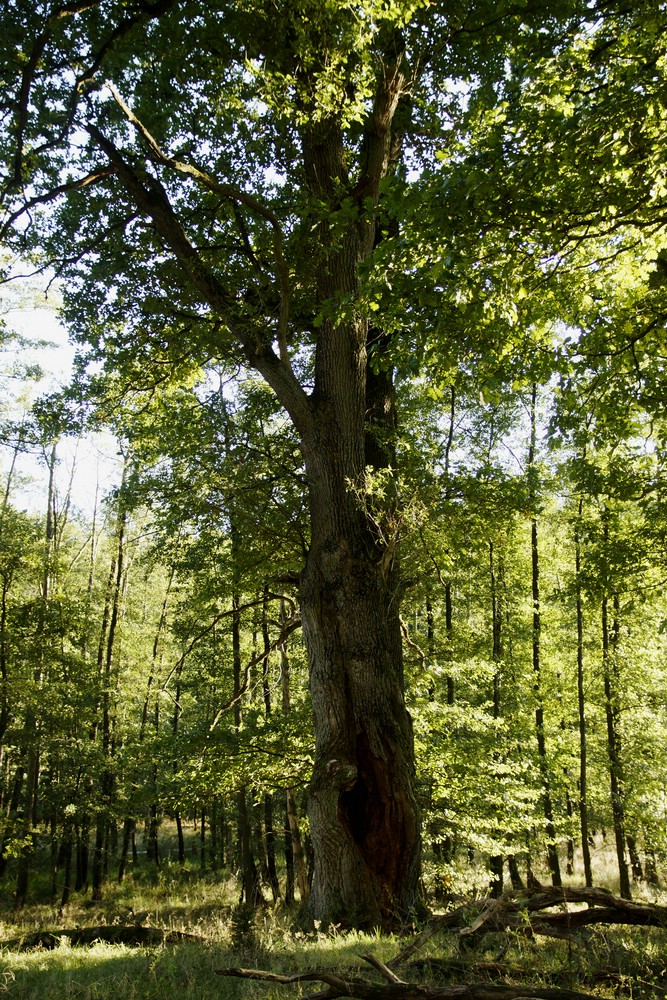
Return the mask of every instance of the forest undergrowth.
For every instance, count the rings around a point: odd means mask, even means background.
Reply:
[[[386,935],[339,931],[305,933],[297,928],[297,910],[268,904],[253,913],[238,905],[238,886],[233,878],[191,873],[187,882],[166,870],[155,885],[133,876],[120,885],[110,886],[101,904],[79,895],[60,913],[55,905],[36,901],[16,914],[9,893],[0,897],[0,992],[19,1000],[181,1000],[238,1000],[286,1000],[318,992],[311,982],[288,986],[219,977],[218,970],[242,967],[285,973],[328,970],[347,976],[380,981],[362,956],[370,954],[387,964],[415,937],[416,927],[406,927],[403,934]],[[529,988],[576,990],[603,998],[618,996],[649,1000],[667,997],[667,929],[604,926],[579,932],[567,940],[492,932],[470,941],[451,929],[440,932],[396,970],[404,981],[435,987],[471,984],[504,984]],[[141,946],[97,940],[86,946],[75,946],[65,930],[136,926],[192,935],[191,939]],[[56,947],[25,948],[26,939],[36,932],[53,931],[57,936]],[[653,889],[645,900],[665,904],[667,894]],[[636,900],[642,901],[642,886],[636,890]]]

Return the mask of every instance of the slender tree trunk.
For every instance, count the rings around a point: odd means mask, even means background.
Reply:
[[[7,568],[2,574],[2,591],[0,615],[0,763],[6,768],[4,748],[4,737],[9,724],[10,716],[8,663],[9,634],[7,629],[8,597],[13,578],[13,571]],[[6,519],[17,460],[24,444],[24,429],[21,425],[18,430],[18,437],[12,453],[10,468],[7,476],[2,503],[0,510],[0,539],[6,534]],[[0,874],[4,871],[5,863],[0,850]]]
[[[652,886],[656,887],[660,885],[657,862],[656,852],[654,848],[647,848],[645,854],[645,874],[647,882]]]
[[[285,802],[284,819],[284,842],[285,864],[286,872],[284,897],[286,906],[291,906],[295,900],[295,878],[294,857],[292,839],[292,833],[290,827],[287,809],[287,802]]]
[[[8,596],[12,581],[12,573],[2,574],[2,588],[0,614],[0,753],[4,761],[4,738],[10,718],[8,663],[8,635],[7,626],[8,604]]]
[[[450,457],[454,438],[456,403],[456,393],[453,384],[450,389],[450,401],[449,424],[444,457],[445,495],[445,501],[451,500],[450,468]],[[451,579],[446,579],[445,584],[445,627],[447,642],[447,658],[450,663],[453,658],[453,587]],[[447,705],[454,705],[455,695],[454,678],[450,672],[446,676]]]
[[[170,572],[153,641],[151,664],[142,713],[139,742],[143,742],[148,721],[149,708],[153,685],[161,664],[161,641],[167,622],[169,603],[175,575],[175,566],[171,565]],[[158,837],[159,831],[159,815],[157,799],[158,791],[158,771],[157,764],[153,763],[150,770],[150,787],[152,791],[152,800],[149,806],[149,825],[147,841],[147,855],[157,870],[160,862]],[[159,734],[160,712],[159,696],[155,696],[153,713],[153,728],[156,738]]]
[[[537,386],[533,385],[530,410],[531,432],[528,462],[529,488],[534,512],[531,521],[532,590],[533,610],[532,649],[535,707],[535,727],[539,762],[542,780],[542,797],[547,839],[547,857],[553,885],[560,886],[562,882],[556,841],[546,742],[542,689],[541,642],[541,614],[537,506],[536,432],[537,426],[536,416]]]
[[[266,858],[265,878],[270,886],[274,903],[280,898],[280,887],[276,868],[275,849],[275,834],[273,822],[273,797],[267,792],[264,796],[265,859]],[[269,593],[267,584],[265,584],[263,596],[262,613],[262,631],[263,649],[262,672],[262,685],[265,713],[267,720],[271,718],[272,712],[272,706],[270,682],[270,652],[271,646],[269,633],[268,612]]]
[[[634,837],[626,833],[626,841],[631,864],[632,878],[634,882],[640,882],[644,880],[644,873],[639,854]]]
[[[59,912],[61,913],[69,901],[72,887],[72,866],[73,844],[73,824],[71,820],[66,820],[64,825],[63,832],[62,853],[63,859],[61,868],[62,874],[62,891]]]
[[[2,846],[0,853],[0,876],[5,873],[7,862],[7,847],[9,843],[13,838],[19,821],[19,810],[22,792],[25,779],[25,769],[22,758],[21,762],[17,768],[12,786],[12,791],[9,798],[7,819],[3,833]]]
[[[290,836],[290,845],[285,857],[289,856],[292,871],[292,884],[295,874],[302,905],[309,895],[309,886],[296,802],[296,796],[294,787],[288,787],[286,791],[286,814],[287,826]],[[291,676],[289,659],[286,646],[284,643],[280,648],[282,710],[284,715],[288,716],[291,711],[291,701],[290,682]],[[285,608],[281,605],[281,622],[285,619]]]
[[[584,870],[585,886],[592,886],[593,882],[590,847],[588,815],[587,741],[587,732],[585,690],[583,606],[581,580],[581,546],[578,526],[583,513],[583,499],[579,500],[578,523],[575,529],[576,618],[577,622],[577,689],[580,763],[579,770],[579,809],[582,855]]]
[[[35,845],[35,831],[38,821],[37,799],[38,795],[40,763],[39,724],[35,708],[28,705],[24,726],[24,739],[27,752],[25,798],[20,836],[25,845],[22,849],[18,859],[15,898],[15,905],[18,910],[25,904],[28,888],[30,867]],[[57,458],[56,444],[52,445],[48,462],[49,475],[45,546],[39,612],[35,644],[37,652],[33,675],[35,694],[44,683],[47,617],[51,596],[53,569],[56,541],[56,505],[55,474]]]
[[[214,795],[211,802],[209,827],[210,831],[210,866],[212,871],[217,871],[219,867],[219,834],[220,830],[219,815],[219,799],[217,795]]]
[[[181,696],[181,680],[183,665],[182,657],[177,666],[175,676],[175,681],[176,685],[175,690],[174,707],[171,724],[174,745],[176,745],[178,733],[181,708],[180,706]],[[178,807],[174,813],[177,830],[178,852],[178,859],[181,866],[185,865],[185,844],[181,811]],[[174,759],[172,763],[172,769],[175,774],[178,767],[178,759]]]
[[[180,811],[177,810],[175,814],[175,819],[177,830],[178,855],[179,865],[185,865],[185,844],[181,816]]]
[[[566,874],[571,877],[574,873],[575,845],[572,836],[568,836],[566,846],[567,857],[566,870]],[[574,809],[572,799],[568,790],[566,790],[566,810],[569,821],[573,819]]]
[[[121,851],[118,872],[118,884],[122,883],[127,865],[132,835],[136,823],[134,819],[126,817],[123,826],[123,832],[121,844]]]
[[[513,890],[521,890],[525,888],[524,882],[521,876],[516,857],[514,854],[508,856],[508,868],[510,876],[511,885]]]
[[[631,894],[626,855],[625,813],[622,788],[623,780],[620,739],[618,731],[618,699],[614,684],[617,652],[618,618],[616,613],[613,625],[613,638],[610,632],[608,613],[608,599],[605,595],[602,602],[602,626],[603,668],[608,760],[612,814],[617,861],[618,865],[620,894],[622,898],[631,899]],[[608,542],[608,525],[605,518],[605,541]],[[615,606],[617,612],[618,605],[616,597]]]
[[[201,810],[200,817],[200,868],[202,872],[206,872],[207,864],[206,837],[206,831],[207,813],[204,805]]]
[[[254,908],[263,902],[263,898],[257,868],[252,850],[251,829],[248,812],[245,786],[241,786],[236,793],[238,836],[238,848],[241,865],[242,879],[242,890],[241,895],[247,905]],[[232,645],[234,696],[234,723],[238,732],[241,725],[241,657],[239,597],[234,594],[233,599],[234,614],[232,616]]]
[[[112,756],[112,682],[115,644],[120,617],[124,575],[125,537],[127,520],[123,492],[127,470],[126,461],[120,490],[116,540],[116,551],[110,574],[111,587],[108,632],[106,636],[103,628],[98,649],[98,662],[102,682],[101,703],[102,768],[100,776],[100,800],[96,817],[96,828],[92,870],[92,898],[97,901],[101,900],[104,874],[108,866],[108,853],[107,848],[114,789],[114,778]]]
[[[501,673],[503,656],[502,633],[503,616],[501,602],[499,596],[496,577],[497,573],[494,556],[494,548],[493,541],[489,540],[489,557],[492,627],[492,660],[495,665],[493,680],[493,717],[495,721],[501,717]],[[491,856],[489,863],[492,876],[491,887],[491,895],[498,898],[503,890],[503,876],[504,860],[502,854]],[[498,760],[497,753],[494,758]]]
[[[88,814],[84,813],[80,825],[76,825],[76,866],[75,891],[80,892],[88,887],[90,822]]]

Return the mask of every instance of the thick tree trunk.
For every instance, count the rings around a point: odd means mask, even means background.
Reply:
[[[404,701],[395,521],[387,476],[385,499],[390,509],[378,516],[367,494],[366,466],[387,473],[388,458],[382,435],[391,436],[394,417],[390,371],[374,372],[368,362],[368,324],[362,313],[334,318],[329,311],[319,327],[315,366],[315,386],[309,401],[309,418],[300,422],[301,445],[309,484],[311,541],[300,589],[303,628],[308,654],[317,753],[309,793],[309,815],[314,858],[314,880],[305,915],[324,922],[361,927],[387,926],[414,910],[418,896],[420,833],[415,797],[412,732]],[[358,201],[358,210],[340,235],[325,221],[316,230],[314,279],[318,301],[331,303],[358,296],[360,267],[371,256],[376,237],[376,224]],[[344,143],[337,122],[325,119],[303,131],[305,180],[310,193],[334,208],[340,197],[340,183],[348,184]],[[402,87],[399,55],[393,67],[388,61],[365,141],[367,172],[364,178],[364,204],[379,198],[379,185],[389,163],[392,118]]]
[[[388,552],[378,548],[344,476],[331,466],[317,483],[311,479],[313,537],[307,564],[301,580],[301,607],[308,651],[316,741],[316,758],[309,794],[309,816],[315,861],[314,878],[307,913],[325,922],[360,927],[386,926],[412,912],[418,897],[420,831],[413,786],[414,777],[411,723],[403,699],[403,679],[398,604]],[[318,451],[322,454],[338,455],[338,443],[331,442]]]

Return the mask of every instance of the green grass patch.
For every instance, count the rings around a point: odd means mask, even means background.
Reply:
[[[369,951],[388,963],[412,937],[337,932],[305,934],[295,928],[296,911],[267,906],[250,916],[238,910],[238,886],[232,879],[194,878],[184,884],[165,875],[154,886],[129,877],[122,886],[109,886],[105,900],[99,905],[77,896],[60,916],[54,906],[35,903],[17,915],[11,912],[9,896],[0,907],[0,992],[19,1000],[268,1000],[288,1000],[318,989],[313,983],[288,988],[216,976],[216,970],[235,966],[254,967],[285,973],[325,968],[379,980],[361,956]],[[576,989],[605,998],[621,996],[639,1000],[667,1000],[667,930],[603,926],[570,941],[490,933],[466,947],[452,931],[438,934],[398,971],[405,980],[434,986],[479,982],[495,982]],[[11,951],[5,943],[33,931],[116,924],[140,920],[143,925],[198,934],[202,941],[139,948],[99,941],[89,946],[74,947],[64,935],[54,950]]]

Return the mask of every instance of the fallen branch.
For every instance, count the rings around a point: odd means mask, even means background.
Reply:
[[[595,924],[621,924],[639,926],[667,927],[667,907],[654,904],[637,903],[617,897],[605,889],[589,887],[554,887],[511,891],[497,898],[482,898],[437,917],[412,942],[388,963],[389,968],[396,968],[422,948],[426,942],[443,929],[457,930],[460,938],[465,939],[488,932],[511,931],[524,934],[568,938],[574,932]],[[581,905],[586,903],[587,909],[569,909],[568,904]],[[547,912],[553,908],[558,908],[556,912]]]
[[[123,944],[131,946],[154,946],[185,941],[193,941],[203,943],[205,939],[197,935],[179,931],[133,925],[101,925],[96,927],[63,929],[52,931],[40,931],[2,942],[2,948],[14,951],[26,951],[38,947],[49,951],[59,947],[62,939],[67,938],[72,946],[90,945],[98,941],[114,944]]]
[[[218,975],[256,980],[286,985],[308,982],[318,982],[328,986],[326,990],[304,996],[301,1000],[334,1000],[341,997],[347,997],[353,1000],[518,1000],[522,998],[529,1000],[598,1000],[591,995],[570,990],[551,988],[536,988],[525,986],[495,985],[482,983],[449,987],[428,987],[421,985],[390,981],[383,984],[372,983],[366,980],[322,971],[314,971],[285,975],[259,970],[232,968],[217,971]]]

